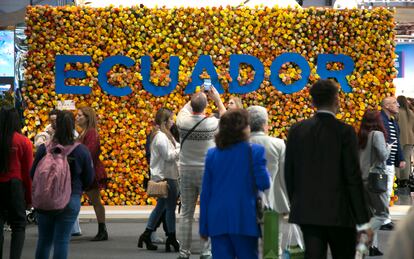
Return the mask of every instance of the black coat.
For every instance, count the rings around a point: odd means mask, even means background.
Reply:
[[[364,201],[364,194],[358,155],[357,137],[352,127],[336,119],[333,115],[326,113],[317,113],[314,117],[295,124],[289,131],[286,150],[285,171],[285,177],[288,194],[291,206],[289,222],[299,224],[308,224],[324,226],[332,226],[353,227],[357,224],[367,223],[369,219],[368,208]]]

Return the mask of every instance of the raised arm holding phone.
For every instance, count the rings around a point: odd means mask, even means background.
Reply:
[[[204,172],[204,166],[206,154],[208,149],[215,146],[214,137],[217,133],[219,120],[213,116],[205,117],[205,109],[208,104],[207,95],[213,100],[221,116],[226,110],[216,89],[211,85],[210,89],[206,92],[202,91],[193,94],[190,101],[182,108],[177,117],[177,125],[181,141],[181,149],[179,161],[181,199],[182,205],[181,216],[181,220],[179,224],[180,258],[190,258],[191,252],[191,246],[192,226],[196,202],[201,189],[201,183]],[[211,246],[209,240],[202,240],[202,246],[200,254],[200,258],[206,259],[211,258]]]

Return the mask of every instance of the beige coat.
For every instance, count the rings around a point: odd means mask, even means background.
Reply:
[[[402,147],[405,145],[413,145],[414,143],[414,112],[409,109],[408,110],[408,114],[404,109],[400,108],[399,110],[398,119],[398,123],[400,130],[400,142]]]
[[[286,147],[284,142],[282,139],[271,137],[266,135],[262,132],[252,132],[250,138],[250,142],[254,143],[259,144],[265,147],[266,156],[267,164],[267,168],[272,179],[270,189],[268,195],[270,205],[279,213],[289,213],[289,203],[287,195],[285,182],[284,177],[284,169],[285,149]]]

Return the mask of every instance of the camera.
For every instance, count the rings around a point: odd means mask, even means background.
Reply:
[[[207,92],[211,89],[211,84],[212,86],[211,81],[211,79],[204,79],[203,88],[204,86],[204,91]]]

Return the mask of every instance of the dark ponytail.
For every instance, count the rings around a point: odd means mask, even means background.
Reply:
[[[9,169],[9,161],[10,155],[12,148],[13,136],[15,132],[20,133],[21,129],[20,119],[17,111],[14,107],[10,106],[2,106],[0,112],[0,155],[0,173],[7,173]]]

